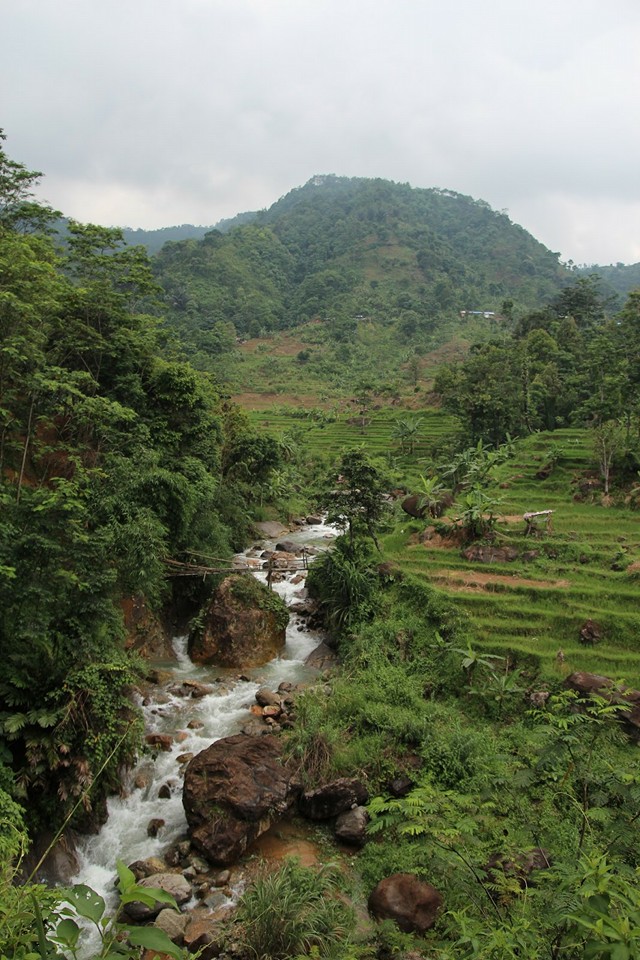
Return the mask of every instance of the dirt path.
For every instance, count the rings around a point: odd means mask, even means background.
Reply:
[[[513,575],[495,574],[482,571],[462,571],[446,569],[437,570],[431,574],[432,578],[442,583],[446,583],[449,589],[465,592],[475,592],[489,589],[491,585],[500,583],[512,587],[529,587],[541,589],[554,588],[566,589],[571,586],[570,581],[564,579],[552,581],[546,580],[536,580]]]

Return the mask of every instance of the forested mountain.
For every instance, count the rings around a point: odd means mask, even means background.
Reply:
[[[131,246],[140,245],[144,246],[149,254],[157,253],[166,242],[177,242],[187,239],[201,239],[213,226],[196,226],[192,224],[183,224],[181,225],[163,227],[154,230],[136,229],[126,227],[122,229],[123,238],[126,244]]]
[[[125,243],[130,246],[137,245],[143,246],[150,255],[157,253],[165,243],[193,239],[200,240],[213,229],[225,233],[234,227],[252,221],[257,215],[251,211],[218,221],[215,225],[201,226],[186,224],[171,226],[148,230],[142,229],[135,229],[127,227],[122,228],[122,236]]]
[[[616,294],[622,299],[631,292],[640,288],[640,263],[630,264],[619,263],[607,265],[591,265],[578,268],[577,273],[581,276],[592,274],[600,276],[612,294]]]
[[[519,311],[549,300],[570,276],[557,257],[523,229],[485,203],[447,190],[421,189],[382,180],[318,176],[226,234],[213,230],[201,240],[191,239],[165,245],[155,260],[155,272],[165,292],[170,321],[191,348],[218,353],[231,334],[255,336],[317,318],[340,322],[363,316],[386,325],[396,321],[405,334],[419,340],[462,311]]]

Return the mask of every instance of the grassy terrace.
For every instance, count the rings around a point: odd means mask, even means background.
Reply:
[[[590,443],[584,430],[566,430],[534,436],[518,444],[518,457],[501,468],[499,495],[502,520],[498,525],[497,545],[540,551],[534,560],[484,564],[465,560],[459,544],[416,542],[424,523],[402,521],[385,541],[385,552],[406,570],[423,577],[447,593],[470,615],[477,641],[487,652],[539,658],[548,670],[561,674],[577,669],[602,672],[640,685],[640,574],[629,573],[626,566],[640,559],[640,515],[624,507],[603,507],[599,502],[579,503],[573,499],[578,490],[576,480],[592,470]],[[517,519],[526,511],[554,509],[552,533],[533,538],[524,536],[524,524]],[[580,628],[589,617],[600,625],[604,638],[595,646],[585,646],[579,642]],[[548,479],[534,480],[552,445],[561,452],[557,464]],[[564,653],[565,661],[556,660],[559,649]]]
[[[535,435],[518,442],[516,458],[501,466],[495,490],[501,519],[497,526],[497,545],[538,552],[536,559],[486,564],[465,560],[460,543],[446,540],[435,545],[419,541],[426,524],[409,518],[398,509],[396,529],[384,538],[385,555],[407,571],[424,578],[454,599],[470,616],[476,641],[486,652],[540,660],[546,670],[560,676],[577,669],[604,673],[640,686],[640,572],[627,573],[628,564],[640,560],[640,512],[621,506],[602,506],[599,494],[583,502],[576,501],[580,480],[595,473],[589,437],[585,430],[569,429]],[[398,441],[392,438],[395,418],[407,416],[406,410],[374,412],[364,430],[343,413],[330,423],[313,419],[313,410],[303,419],[293,411],[271,409],[249,412],[252,423],[277,435],[296,430],[311,459],[334,460],[342,450],[363,445],[371,455],[386,456],[409,489],[426,466],[430,447],[445,439],[454,426],[453,420],[435,408],[415,413],[423,419],[413,456],[401,456]],[[523,512],[553,509],[553,532],[535,537],[524,537]],[[584,646],[579,639],[580,629],[588,618],[602,627],[602,640],[594,646]],[[548,462],[551,449],[559,456],[555,467],[547,479],[535,479],[535,474]],[[448,513],[456,517],[455,504]],[[566,659],[556,659],[560,649]]]
[[[330,459],[338,457],[343,450],[363,445],[371,455],[388,457],[402,465],[412,466],[415,472],[415,462],[421,458],[427,457],[432,445],[445,439],[453,427],[453,419],[435,408],[408,414],[403,410],[375,412],[368,416],[366,425],[361,427],[355,412],[349,415],[341,414],[334,420],[314,419],[313,409],[305,418],[276,410],[248,410],[251,423],[276,435],[298,430],[311,457],[316,458],[323,455]],[[392,435],[397,417],[420,417],[422,421],[411,459],[400,456],[399,443]]]

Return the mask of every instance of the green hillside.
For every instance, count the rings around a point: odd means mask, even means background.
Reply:
[[[333,339],[348,342],[359,320],[395,329],[397,343],[432,349],[451,337],[451,327],[459,326],[462,311],[512,317],[549,300],[571,276],[553,254],[523,229],[484,202],[449,191],[421,189],[382,180],[318,176],[239,226],[211,231],[203,238],[166,243],[155,259],[155,273],[164,290],[168,327],[176,333],[198,366],[208,368],[233,348],[235,337],[260,337],[316,319],[331,325]]]

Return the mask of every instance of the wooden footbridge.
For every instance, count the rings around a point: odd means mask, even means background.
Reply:
[[[239,564],[237,558],[218,558],[191,551],[186,551],[190,557],[199,558],[188,562],[177,561],[171,558],[164,558],[166,567],[165,578],[182,577],[200,577],[204,579],[210,575],[254,574],[265,571],[267,575],[267,583],[270,587],[274,573],[302,572],[308,570],[308,554],[305,548],[301,548],[301,557],[286,565],[282,565],[282,560],[275,555],[269,557],[266,561],[253,564]],[[213,562],[215,566],[202,562],[202,560]]]

